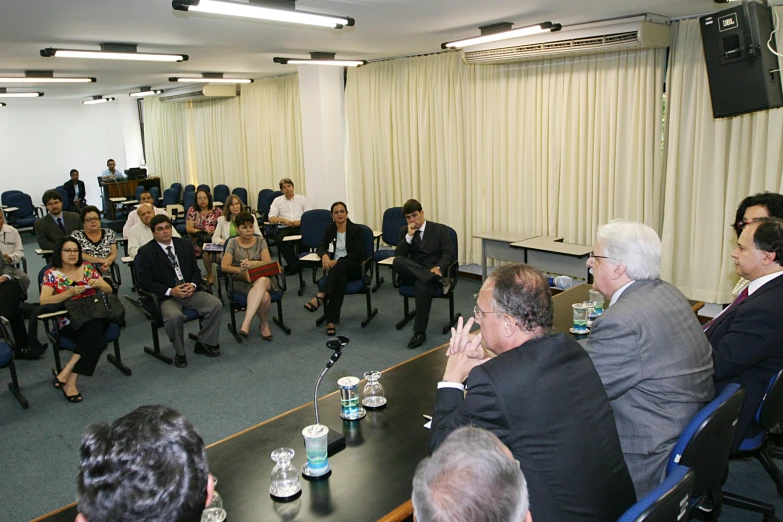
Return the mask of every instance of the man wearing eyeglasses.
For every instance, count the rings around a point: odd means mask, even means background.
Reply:
[[[741,384],[747,390],[740,416],[734,444],[735,450],[745,438],[757,436],[762,429],[753,420],[766,391],[769,380],[783,368],[783,272],[783,220],[776,218],[760,218],[744,227],[732,256],[738,275],[751,281],[734,302],[710,322],[706,330],[706,336],[712,348],[712,355],[715,366],[715,387],[718,392],[728,384],[734,382]]]
[[[593,276],[593,287],[611,303],[601,316],[594,321],[588,339],[581,342],[590,356],[602,380],[611,404],[626,462],[632,477],[638,498],[643,497],[663,480],[667,460],[678,438],[693,416],[714,398],[712,354],[696,316],[686,298],[677,288],[660,279],[661,242],[654,230],[644,224],[622,220],[615,220],[598,228],[596,245],[587,262]]]
[[[569,336],[552,333],[553,307],[549,286],[540,271],[528,265],[515,264],[497,268],[487,279],[479,292],[474,313],[482,331],[475,336],[468,333],[474,322],[471,317],[463,327],[461,318],[452,333],[445,372],[436,392],[430,447],[434,451],[451,432],[462,426],[470,425],[491,431],[510,449],[527,479],[532,519],[538,522],[617,520],[636,500],[632,483],[622,452],[611,408],[599,376],[585,351]],[[495,356],[490,359],[481,344]]]

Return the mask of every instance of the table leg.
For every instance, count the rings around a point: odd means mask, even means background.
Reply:
[[[487,266],[486,245],[487,239],[482,238],[481,242],[482,248],[482,282],[486,281],[487,273]]]

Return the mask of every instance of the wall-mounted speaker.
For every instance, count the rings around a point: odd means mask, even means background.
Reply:
[[[720,118],[775,108],[783,106],[783,94],[780,71],[771,72],[780,68],[777,57],[768,49],[767,42],[773,29],[771,8],[755,0],[745,0],[741,5],[699,18],[709,83],[714,117]],[[774,49],[775,42],[774,37],[772,43]]]

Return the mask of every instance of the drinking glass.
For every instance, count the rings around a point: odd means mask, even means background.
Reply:
[[[604,300],[604,296],[599,292],[595,290],[591,289],[589,292],[590,297],[589,299],[593,304],[596,316],[600,316],[603,312]]]
[[[384,388],[379,382],[382,373],[378,371],[370,371],[363,374],[367,382],[363,390],[364,397],[362,401],[363,406],[370,408],[380,408],[386,404],[386,399],[384,395]]]
[[[309,477],[319,477],[330,472],[330,466],[328,460],[328,445],[327,438],[329,430],[326,426],[318,424],[314,424],[303,429],[302,434],[304,438],[307,459],[307,463],[302,467],[302,473]]]
[[[295,454],[294,450],[290,448],[279,448],[271,453],[271,457],[276,463],[271,474],[271,479],[270,494],[274,497],[282,499],[286,499],[294,496],[301,491],[301,486],[299,482],[298,471],[291,463],[291,460]]]
[[[341,418],[348,420],[357,420],[362,418],[367,414],[364,409],[359,407],[359,395],[358,388],[359,378],[350,376],[341,378],[337,382],[340,391],[341,409]]]
[[[573,313],[573,334],[588,334],[588,329],[587,325],[588,319],[588,315],[590,307],[589,303],[575,303],[572,305]]]

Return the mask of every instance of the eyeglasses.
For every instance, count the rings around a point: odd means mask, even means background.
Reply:
[[[745,227],[752,223],[752,221],[749,221],[741,220],[737,222],[736,225],[739,230],[744,230]]]
[[[91,217],[89,218],[85,218],[84,221],[85,223],[89,222],[93,222],[100,221],[100,218],[98,217]]]
[[[473,313],[475,318],[480,321],[485,314],[502,314],[506,312],[494,311],[483,311],[477,306],[479,305],[475,305],[473,309]]]
[[[610,259],[612,258],[608,256],[604,256],[593,254],[595,253],[591,251],[589,254],[589,257],[592,258],[606,259]]]
[[[63,249],[62,248],[61,253],[77,253],[80,251],[77,249]]]

